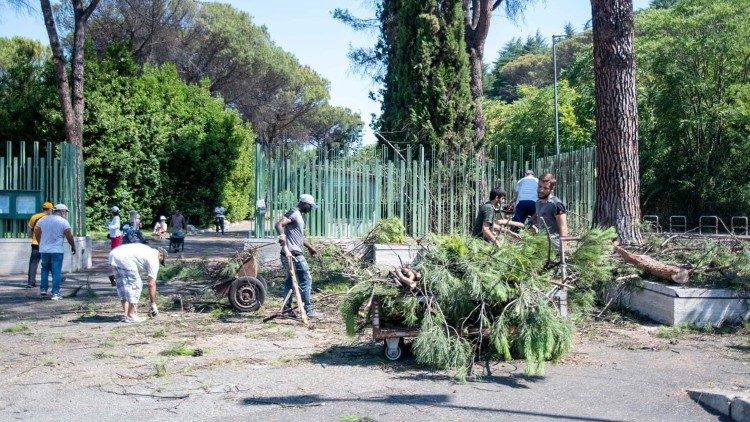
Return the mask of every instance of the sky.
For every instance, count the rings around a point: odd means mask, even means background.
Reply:
[[[364,144],[376,141],[369,127],[371,113],[379,114],[380,104],[368,98],[368,93],[378,88],[365,76],[361,76],[352,70],[347,54],[351,47],[366,47],[375,44],[377,33],[356,32],[342,23],[332,19],[331,12],[337,8],[349,9],[356,17],[374,17],[373,0],[229,0],[224,2],[249,13],[253,18],[254,23],[266,26],[274,42],[297,57],[301,63],[309,66],[330,82],[331,104],[349,108],[361,115],[365,123]],[[564,25],[569,22],[579,30],[591,19],[590,0],[548,0],[534,2],[516,22],[508,21],[501,8],[494,12],[485,49],[485,61],[490,63],[496,59],[498,52],[506,42],[515,37],[526,37],[538,32],[549,41],[553,35],[562,33]],[[49,44],[41,15],[38,10],[32,15],[18,14],[6,8],[0,10],[0,37],[24,36]],[[650,0],[633,0],[635,10],[647,7]]]

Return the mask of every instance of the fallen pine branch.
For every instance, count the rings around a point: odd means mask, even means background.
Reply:
[[[690,274],[688,270],[661,262],[647,255],[634,254],[615,244],[614,251],[624,259],[628,263],[652,275],[664,280],[671,281],[678,284],[683,284],[687,283]]]

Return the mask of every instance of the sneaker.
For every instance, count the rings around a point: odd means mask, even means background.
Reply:
[[[51,300],[60,300],[62,299],[61,295],[57,294],[53,295],[52,294]]]
[[[125,322],[130,323],[139,323],[143,322],[143,318],[140,317],[136,315],[132,316],[130,316],[126,317]]]
[[[28,284],[24,287],[29,288],[33,288],[37,286],[33,284],[32,284]]]
[[[40,295],[42,299],[46,298],[47,297],[47,293],[46,291],[44,292],[40,292]]]
[[[314,310],[313,310],[306,312],[308,318],[311,319],[321,319],[325,316],[323,314]]]
[[[159,313],[157,306],[155,303],[151,303],[150,306],[149,316],[153,318],[154,317],[156,317]]]

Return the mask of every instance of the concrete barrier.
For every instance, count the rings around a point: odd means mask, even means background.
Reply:
[[[23,274],[28,273],[28,264],[31,252],[30,240],[25,238],[23,239],[0,239],[0,276],[6,275]],[[65,257],[63,267],[63,272],[74,272],[92,267],[92,242],[90,236],[74,238],[76,244],[77,254],[72,256],[69,245],[65,241]]]
[[[750,318],[750,293],[726,289],[692,288],[680,286],[675,286],[649,281],[643,281],[643,287],[625,291],[620,299],[621,305],[664,324],[673,325],[688,323],[699,326],[711,325],[718,326],[724,323],[736,323]]]

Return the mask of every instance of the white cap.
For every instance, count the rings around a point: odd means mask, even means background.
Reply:
[[[69,211],[68,207],[64,204],[60,203],[56,205],[55,204],[54,211]]]
[[[119,212],[119,208],[117,206],[113,206],[111,209],[112,214],[113,213],[115,213]]]
[[[163,216],[160,216],[159,220],[166,220],[166,217],[162,215]]]
[[[318,207],[315,202],[315,198],[312,195],[308,194],[302,194],[299,199],[300,204],[301,203],[306,203],[312,206],[313,209],[317,209]]]

